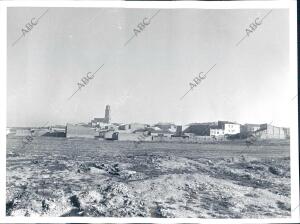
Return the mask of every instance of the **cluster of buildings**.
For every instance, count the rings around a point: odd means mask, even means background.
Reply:
[[[35,135],[42,136],[51,136],[73,138],[95,138],[111,140],[122,140],[137,141],[142,134],[144,136],[142,140],[149,141],[163,140],[168,141],[184,140],[186,141],[199,140],[216,140],[239,139],[246,138],[254,134],[257,137],[261,139],[289,139],[290,135],[290,131],[289,128],[277,127],[270,124],[246,124],[242,125],[236,122],[222,121],[199,123],[192,123],[184,126],[171,123],[158,123],[153,125],[138,123],[131,123],[127,124],[123,123],[111,123],[111,109],[108,104],[105,109],[105,113],[104,118],[94,118],[89,123],[69,124],[69,123],[64,127],[53,127],[46,129],[29,130],[25,129],[16,131],[16,136],[24,136],[35,131]]]
[[[111,123],[111,110],[108,104],[105,109],[105,114],[104,118],[95,118],[86,124],[76,124],[78,125],[67,124],[66,129],[66,138],[78,137],[99,138],[115,140],[137,140],[140,135],[144,134],[146,140],[173,140],[190,139],[223,140],[236,138],[239,139],[246,138],[254,133],[256,137],[263,139],[288,139],[290,136],[290,132],[289,128],[277,127],[270,124],[246,124],[242,125],[236,122],[222,121],[199,123],[192,123],[184,126],[171,123],[158,123],[153,125],[138,123],[131,123],[127,124],[121,123]]]

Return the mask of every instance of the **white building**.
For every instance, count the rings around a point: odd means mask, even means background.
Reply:
[[[261,124],[247,124],[247,123],[240,129],[242,129],[241,132],[254,132],[258,131],[261,127]]]
[[[210,129],[210,136],[220,136],[224,135],[224,130],[222,129]]]
[[[227,134],[231,135],[240,133],[240,124],[226,123],[224,125],[224,132],[225,136]]]
[[[235,122],[222,121],[218,121],[217,125],[211,126],[210,131],[210,136],[217,136],[228,135],[232,135],[240,133],[240,124],[234,123]]]

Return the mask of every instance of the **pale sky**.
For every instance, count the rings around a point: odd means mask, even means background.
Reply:
[[[203,10],[199,9],[162,9],[145,29],[124,47],[124,43],[134,34],[133,29],[146,17],[151,17],[158,9],[50,8],[35,27],[12,47],[12,43],[22,34],[21,29],[34,17],[39,17],[47,8],[8,8],[8,19],[7,126],[40,126],[49,120],[49,124],[61,124],[83,122],[88,122],[95,117],[104,117],[105,105],[110,104],[112,112],[112,122],[143,122],[152,124],[158,122],[173,122],[179,124],[210,121],[227,120],[243,123],[267,123],[272,121],[275,125],[289,126],[290,119],[288,106],[292,97],[296,95],[288,86],[297,81],[295,74],[289,74],[289,33],[288,10],[282,9],[275,9],[268,15],[260,26],[236,48],[236,44],[246,33],[246,28],[258,17],[263,17],[270,9]],[[90,82],[73,96],[69,101],[67,100],[77,88],[77,83],[89,72],[95,72],[103,63],[104,65]],[[207,72],[215,63],[216,65],[202,82],[181,100],[180,99],[189,89],[189,83],[201,72]]]

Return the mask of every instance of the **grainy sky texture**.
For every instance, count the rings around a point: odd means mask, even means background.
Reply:
[[[174,122],[178,124],[222,120],[229,120],[244,123],[263,123],[273,121],[275,125],[289,126],[288,105],[292,97],[296,95],[288,86],[297,80],[295,74],[289,74],[289,33],[288,10],[275,9],[265,18],[260,26],[236,47],[236,43],[246,34],[246,28],[258,17],[262,17],[268,13],[269,9],[234,9],[230,10],[176,9],[162,9],[145,29],[124,46],[125,42],[134,35],[133,30],[145,17],[151,17],[158,9],[66,8],[50,8],[35,27],[12,47],[12,43],[22,34],[21,29],[34,17],[40,16],[47,8],[8,8],[8,25],[7,122],[7,126],[40,126],[49,120],[49,124],[63,124],[89,121],[95,117],[103,117],[106,103],[112,106],[112,122],[143,122],[147,123],[166,122]],[[181,100],[180,99],[189,89],[189,84],[199,73],[208,71],[215,63],[216,65],[202,82]],[[95,78],[68,100],[77,88],[77,84],[87,72],[94,72],[103,64],[105,65],[95,74]]]

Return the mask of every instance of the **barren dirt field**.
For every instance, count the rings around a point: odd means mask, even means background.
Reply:
[[[277,218],[290,216],[290,172],[289,143],[268,143],[260,144],[256,143],[248,148],[244,143],[202,144],[174,143],[140,143],[136,149],[132,142],[114,142],[94,140],[70,140],[63,138],[38,137],[21,150],[22,138],[7,137],[7,185],[6,212],[8,216],[86,216],[119,217],[187,217],[210,218]]]

